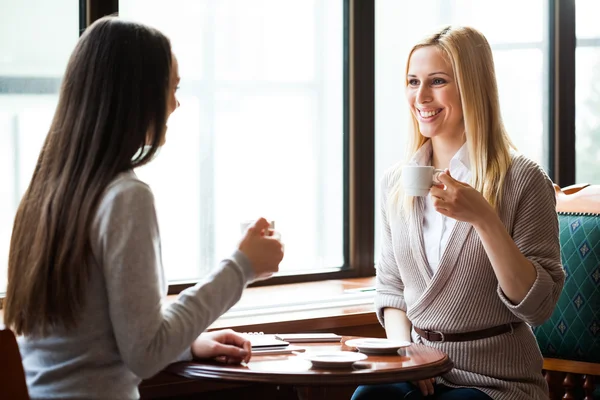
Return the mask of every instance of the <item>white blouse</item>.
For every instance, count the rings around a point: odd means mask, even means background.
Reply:
[[[437,212],[434,207],[430,193],[426,198],[423,216],[423,236],[424,244],[427,260],[433,274],[435,274],[452,230],[455,225],[456,221]],[[450,175],[456,180],[466,183],[470,183],[471,175],[468,151],[466,142],[451,159],[449,167]],[[431,141],[427,141],[415,154],[411,160],[410,165],[416,165],[427,166],[431,165],[432,151]]]

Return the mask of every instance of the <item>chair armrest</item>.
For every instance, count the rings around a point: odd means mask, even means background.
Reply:
[[[575,184],[561,188],[558,185],[554,184],[554,187],[557,192],[561,192],[567,195],[569,195],[577,192],[586,187],[590,186],[590,184],[588,183],[582,183],[580,184]]]
[[[562,189],[555,185],[554,184],[556,195],[558,212],[585,213],[600,214],[600,185],[579,184],[577,185],[572,185]]]

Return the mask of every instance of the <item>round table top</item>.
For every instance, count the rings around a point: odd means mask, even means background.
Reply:
[[[446,354],[436,349],[419,344],[412,343],[411,345],[399,350],[397,354],[385,355],[369,355],[365,360],[356,362],[349,368],[314,368],[311,362],[296,354],[270,355],[261,355],[253,354],[249,364],[229,365],[211,361],[203,362],[198,361],[177,363],[170,365],[167,370],[178,375],[190,378],[208,378],[241,382],[259,382],[272,384],[314,386],[351,384],[356,385],[386,383],[420,380],[441,375],[451,370],[454,365]],[[352,347],[345,346],[345,341],[354,337],[344,337],[341,342],[331,343],[296,343],[295,345],[305,348],[306,353],[341,351],[357,351]]]

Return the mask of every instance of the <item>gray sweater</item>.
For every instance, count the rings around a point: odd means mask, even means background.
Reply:
[[[394,184],[392,170],[383,181],[382,207],[383,225],[382,252],[377,268],[377,285],[376,306],[380,321],[384,323],[383,310],[388,307],[404,310],[415,327],[447,333],[468,332],[514,322],[523,322],[514,332],[469,342],[431,342],[412,332],[414,341],[439,349],[448,354],[454,365],[453,370],[437,379],[438,383],[460,387],[476,387],[496,400],[529,400],[548,399],[548,388],[542,373],[543,360],[535,338],[529,325],[539,325],[551,316],[564,284],[565,274],[561,264],[555,196],[552,183],[545,173],[533,162],[522,156],[514,156],[504,184],[502,203],[499,208],[499,216],[518,247],[536,269],[537,277],[528,294],[519,304],[513,304],[504,294],[499,285],[488,257],[476,232],[470,224],[458,221],[451,233],[437,271],[434,275],[427,264],[422,238],[423,198],[418,199],[410,220],[391,209],[387,202],[389,190]]]
[[[197,285],[182,292],[174,303],[166,305],[164,301],[167,287],[161,262],[161,246],[152,192],[148,186],[136,178],[134,172],[126,172],[117,177],[108,187],[102,197],[91,230],[90,277],[86,293],[85,307],[77,328],[71,332],[57,329],[45,338],[23,337],[18,338],[31,399],[139,399],[138,385],[142,379],[151,377],[173,361],[191,358],[190,347],[193,340],[220,316],[238,301],[246,285],[254,276],[247,256],[237,250]]]

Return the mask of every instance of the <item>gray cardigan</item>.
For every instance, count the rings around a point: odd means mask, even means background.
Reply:
[[[548,389],[542,373],[543,360],[530,325],[539,325],[549,318],[553,311],[563,286],[565,277],[560,258],[559,231],[552,182],[538,165],[524,157],[515,155],[506,177],[499,214],[501,219],[520,250],[535,266],[537,279],[522,303],[513,304],[505,296],[499,286],[490,262],[477,234],[470,224],[459,221],[454,227],[436,273],[432,275],[426,260],[422,237],[423,199],[416,202],[410,219],[388,206],[388,193],[393,184],[394,170],[389,170],[382,183],[382,217],[383,222],[382,253],[377,268],[376,306],[380,321],[384,325],[383,308],[390,307],[405,310],[410,321],[419,328],[449,333],[467,332],[513,322],[525,321],[514,332],[470,342],[430,342],[413,332],[413,340],[446,352],[454,363],[455,369],[439,378],[437,382],[450,386],[476,387],[495,399],[510,400],[548,399]]]
[[[136,178],[132,171],[120,175],[109,185],[102,197],[91,230],[90,277],[86,293],[85,308],[77,328],[69,332],[56,328],[50,336],[42,338],[26,337],[18,338],[31,399],[53,398],[59,399],[139,399],[138,386],[142,378],[150,378],[176,359],[191,359],[190,343],[214,321],[238,301],[248,281],[254,277],[247,256],[237,251],[217,267],[199,284],[182,292],[174,303],[168,305],[164,302],[167,286],[161,262],[161,246],[152,192],[148,186]]]

